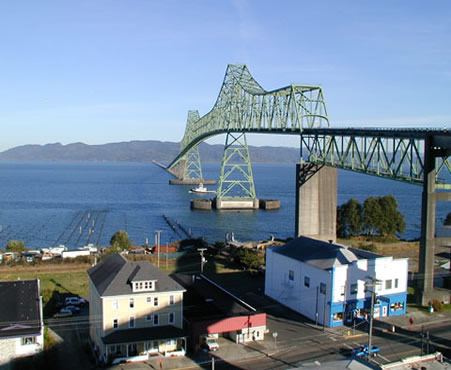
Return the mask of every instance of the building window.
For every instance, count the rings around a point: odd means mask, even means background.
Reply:
[[[290,281],[294,281],[294,272],[293,270],[289,270],[289,274],[288,276]]]
[[[113,307],[112,308],[114,311],[119,310],[119,301],[120,300],[116,299],[114,301],[113,299],[112,305]]]
[[[145,283],[144,281],[144,289],[148,290],[149,289],[147,280]]]
[[[397,279],[394,279],[394,288],[398,288],[399,284],[399,279],[395,278]]]
[[[326,284],[322,283],[320,283],[320,293],[325,294],[326,294]]]
[[[129,301],[129,306],[130,308],[134,308],[134,298],[130,298]]]
[[[176,344],[176,340],[174,339],[170,339],[172,340],[167,340],[166,345],[169,346],[175,346]]]
[[[350,293],[354,295],[358,293],[358,284],[351,284],[351,291]]]
[[[404,302],[395,302],[397,303],[392,303],[390,306],[390,310],[391,312],[402,311],[404,310]]]
[[[153,282],[151,281],[149,281],[149,288],[147,289],[151,290],[155,289],[153,287]]]
[[[154,314],[153,317],[153,325],[157,326],[158,324],[159,326],[159,314]]]
[[[135,316],[130,316],[129,319],[129,328],[135,328]]]
[[[152,297],[148,296],[150,297],[146,297],[146,301],[147,303],[151,303],[152,301]]]
[[[307,276],[305,276],[304,279],[304,284],[306,287],[310,287],[310,278]]]
[[[169,315],[169,324],[174,324],[175,320],[175,314],[174,312],[170,312]]]
[[[25,338],[21,338],[21,344],[24,345],[29,345],[36,344],[36,337],[23,337]]]
[[[139,289],[142,290],[143,288],[143,282],[139,282]]]
[[[146,317],[146,321],[151,321],[152,319],[152,315],[151,314],[147,314]]]
[[[174,295],[170,295],[169,299],[169,303],[170,305],[174,305],[175,301],[175,299]]]
[[[113,329],[117,329],[119,327],[118,320],[116,317],[114,320],[113,318]]]
[[[334,313],[333,316],[333,321],[343,321],[343,313],[341,312],[337,313]]]
[[[158,306],[158,297],[154,297],[154,301],[153,305],[156,306]]]
[[[391,280],[386,280],[385,283],[385,289],[391,289],[392,287],[392,280],[390,279]]]

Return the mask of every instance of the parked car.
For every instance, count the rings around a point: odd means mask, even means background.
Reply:
[[[219,346],[215,338],[209,337],[204,337],[202,343],[202,348],[203,348],[207,351],[216,351],[219,347]]]
[[[352,354],[359,357],[367,356],[368,354],[368,346],[366,345],[361,345],[361,346],[357,348],[352,351]],[[371,355],[373,356],[377,356],[377,353],[381,350],[379,349],[380,348],[373,345],[371,347]]]
[[[74,315],[74,313],[78,313],[80,312],[80,308],[76,306],[70,305],[69,305],[65,307],[65,309],[69,309]]]
[[[65,300],[65,304],[66,306],[71,305],[77,306],[86,304],[86,300],[82,298],[73,296],[74,297],[66,297]]]
[[[70,309],[64,308],[57,313],[52,317],[57,318],[69,317],[72,316],[72,311]]]

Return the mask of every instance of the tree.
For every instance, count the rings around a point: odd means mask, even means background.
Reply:
[[[25,251],[26,250],[25,245],[23,241],[14,240],[10,240],[7,244],[6,247],[6,251],[11,252],[20,253]]]
[[[451,226],[451,213],[450,211],[447,215],[445,220],[444,221],[444,225],[447,226]]]
[[[401,214],[397,208],[398,206],[397,202],[394,196],[389,195],[377,198],[381,208],[382,212],[382,217],[379,223],[378,228],[379,233],[384,236],[394,236],[396,232],[403,233],[406,225],[404,220],[404,216]]]
[[[346,203],[338,207],[337,222],[337,233],[339,237],[345,237],[349,236],[358,235],[362,228],[362,207],[356,199],[352,198]]]
[[[122,251],[123,250],[129,250],[131,246],[131,241],[129,240],[128,233],[124,231],[117,231],[112,237],[110,241],[110,245],[115,248],[114,249]]]
[[[380,220],[383,218],[383,213],[377,198],[373,197],[369,197],[364,201],[363,206],[363,224],[366,231],[368,235],[374,236],[378,232]]]
[[[238,255],[240,264],[247,269],[255,269],[262,264],[264,264],[264,259],[263,255],[258,252],[257,250],[248,248],[240,248]]]

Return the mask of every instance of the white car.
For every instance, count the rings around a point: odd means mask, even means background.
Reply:
[[[76,306],[80,305],[84,305],[86,302],[86,300],[82,298],[73,296],[75,297],[66,297],[65,300],[65,306],[72,305]]]
[[[203,339],[202,346],[205,350],[210,351],[216,351],[219,347],[219,346],[215,338],[209,337],[204,337]]]

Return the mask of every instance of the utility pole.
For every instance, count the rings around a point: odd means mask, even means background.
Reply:
[[[206,262],[203,254],[206,249],[207,251],[207,248],[200,248],[196,249],[200,252],[201,262],[201,273],[203,273],[203,267],[205,262]]]
[[[156,234],[157,233],[156,237],[157,245],[157,266],[159,269],[160,265],[160,233],[164,230],[155,230]]]
[[[367,357],[369,361],[370,360],[372,348],[372,334],[373,322],[374,310],[374,306],[376,295],[376,286],[380,284],[382,280],[379,280],[373,277],[367,275],[367,279],[371,280],[371,283],[365,284],[368,286],[372,287],[371,294],[371,301],[370,314],[369,323],[368,344],[368,353]]]

